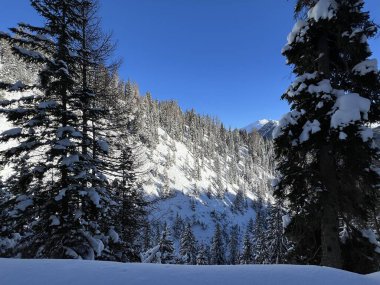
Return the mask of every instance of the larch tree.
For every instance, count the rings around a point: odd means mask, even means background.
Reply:
[[[380,178],[373,164],[378,158],[378,151],[374,144],[373,134],[369,124],[378,122],[380,117],[378,69],[376,59],[370,59],[371,53],[367,40],[376,35],[377,27],[370,19],[368,12],[363,12],[364,0],[299,0],[295,11],[302,16],[295,25],[282,52],[286,56],[288,64],[292,66],[296,78],[282,98],[288,101],[292,111],[283,117],[274,132],[276,154],[278,162],[279,179],[274,193],[288,204],[292,219],[286,231],[295,243],[296,261],[303,263],[313,263],[360,272],[372,271],[379,268],[378,255],[375,251],[377,245],[369,226],[371,210],[379,200],[378,187]]]

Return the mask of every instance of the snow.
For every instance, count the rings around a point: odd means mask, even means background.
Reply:
[[[14,128],[10,129],[6,131],[2,132],[0,136],[3,137],[11,137],[20,135],[22,131],[22,128]]]
[[[326,79],[323,80],[317,83],[317,85],[315,85],[311,84],[308,88],[308,92],[311,94],[316,93],[323,93],[327,94],[332,92],[333,89],[331,85],[330,80]]]
[[[303,127],[303,130],[301,134],[299,139],[300,141],[300,143],[302,143],[309,140],[310,134],[313,134],[320,131],[321,130],[320,126],[320,122],[317,120],[312,121],[314,122],[307,121]]]
[[[378,67],[377,60],[375,59],[368,59],[356,65],[352,70],[353,72],[362,76],[372,72],[373,73],[377,73],[378,71]]]
[[[102,140],[98,140],[97,143],[100,148],[104,153],[108,153],[109,151],[109,146],[107,142],[108,141]]]
[[[246,130],[248,134],[249,133],[253,132],[255,129],[261,135],[265,138],[272,138],[271,134],[272,134],[273,129],[277,126],[279,122],[275,120],[262,119],[257,121],[243,128],[243,130]]]
[[[298,111],[296,110],[294,110],[284,115],[280,121],[278,126],[274,129],[272,135],[274,139],[275,139],[282,135],[283,133],[283,129],[287,127],[290,124],[295,125],[302,114]]]
[[[339,132],[339,139],[341,140],[345,140],[347,138],[347,134],[343,132]]]
[[[20,81],[17,81],[16,83],[12,85],[9,89],[9,91],[17,91],[21,89],[26,87],[27,86]]]
[[[355,93],[351,93],[349,94],[339,95],[333,108],[334,112],[331,118],[331,127],[333,128],[344,127],[351,123],[356,121],[360,121],[362,118],[366,119],[371,105],[370,100],[362,97]]]
[[[64,127],[59,127],[57,130],[57,136],[58,138],[62,138],[64,132],[66,132],[70,133],[72,137],[74,137],[81,138],[82,136],[81,132],[80,132],[76,130],[71,126],[66,126]]]
[[[62,165],[68,166],[71,167],[74,163],[79,162],[79,156],[76,154],[72,155],[71,155],[62,159],[61,164]]]
[[[308,12],[308,18],[310,19],[314,19],[316,22],[322,19],[331,19],[336,15],[337,3],[333,0],[319,0],[314,7],[311,8]]]
[[[41,109],[53,108],[57,107],[58,103],[56,101],[52,100],[48,101],[40,102],[38,107]]]
[[[23,211],[25,211],[26,208],[33,205],[33,200],[29,197],[25,195],[20,195],[16,200],[18,203],[15,208],[18,210]]]
[[[228,266],[199,266],[177,265],[143,264],[131,264],[97,261],[67,260],[36,260],[0,259],[0,279],[2,284],[27,285],[47,284],[52,285],[99,285],[103,284],[122,285],[143,285],[147,284],[164,285],[192,285],[196,284],[209,285],[228,285],[226,284],[247,285],[257,284],[264,285],[321,285],[374,285],[380,283],[380,273],[361,275],[331,268],[315,266],[285,265],[250,265]]]
[[[286,228],[290,223],[291,221],[291,217],[288,215],[283,215],[282,218],[282,225],[285,230]]]
[[[51,222],[50,226],[53,226],[60,225],[60,222],[57,216],[53,215],[51,216],[49,217],[51,218],[49,218]]]
[[[270,122],[270,120],[266,119],[260,119],[262,120],[258,120],[253,123],[250,124],[243,128],[245,130],[249,133],[253,131],[254,130],[258,130],[264,126],[266,124]]]
[[[91,189],[88,193],[88,195],[90,199],[93,203],[95,206],[99,208],[100,206],[100,201],[101,199],[98,193],[98,192],[93,189]]]
[[[20,53],[31,58],[38,59],[44,59],[44,56],[38,52],[29,50],[26,49],[18,46],[16,46],[12,47]]]
[[[379,253],[380,253],[380,242],[378,240],[376,235],[374,231],[370,229],[365,229],[367,230],[362,230],[362,236],[367,238],[369,241],[371,243],[376,246],[376,247],[375,251]],[[376,274],[380,274],[380,271],[379,273]]]
[[[97,255],[98,256],[100,256],[103,250],[104,250],[104,246],[103,242],[99,239],[96,238],[90,235],[92,234],[85,232],[83,233],[86,238]]]
[[[281,52],[283,53],[285,52],[291,48],[290,45],[295,42],[302,42],[304,41],[304,37],[309,28],[306,22],[302,20],[298,20],[293,27],[292,31],[291,31],[287,37],[287,43]]]
[[[363,141],[363,142],[367,142],[369,140],[373,138],[373,130],[371,128],[365,127],[361,127],[359,133]]]
[[[120,240],[119,234],[112,228],[108,231],[108,235],[114,243],[118,243]]]

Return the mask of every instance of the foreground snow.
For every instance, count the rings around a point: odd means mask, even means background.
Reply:
[[[23,284],[32,285],[43,284],[56,285],[66,285],[87,284],[96,285],[107,284],[118,285],[125,284],[132,285],[143,284],[168,285],[173,284],[177,285],[198,284],[207,285],[216,284],[221,285],[234,284],[238,285],[249,284],[268,285],[272,284],[291,285],[317,285],[321,284],[326,285],[371,285],[380,284],[380,273],[361,275],[329,268],[313,266],[267,265],[223,266],[195,266],[173,265],[139,264],[128,264],[108,262],[64,260],[36,260],[0,259],[0,284],[19,285]]]

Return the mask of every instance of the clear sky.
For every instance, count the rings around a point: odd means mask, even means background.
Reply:
[[[108,0],[100,0],[101,8],[100,12],[105,30],[112,31],[118,43],[116,55],[124,60],[121,70],[121,77],[137,82],[142,93],[150,91],[154,98],[161,100],[172,99],[177,100],[183,109],[194,108],[197,112],[219,117],[227,126],[242,127],[260,118],[278,119],[288,110],[288,106],[279,99],[292,79],[291,72],[280,52],[294,23],[293,12],[294,0]],[[0,21],[0,31],[12,26],[21,21],[35,24],[39,22],[38,16],[29,5],[29,0],[1,0]],[[380,24],[380,0],[366,0],[366,8],[376,22]],[[374,57],[380,58],[380,37],[370,42]]]

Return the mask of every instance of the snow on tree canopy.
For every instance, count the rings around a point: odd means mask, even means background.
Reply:
[[[335,0],[319,0],[314,7],[313,7],[309,10],[307,14],[309,19],[313,19],[317,22],[321,19],[332,19],[336,14],[337,4]]]
[[[52,100],[51,101],[47,101],[39,103],[39,104],[38,108],[41,109],[54,108],[58,105],[56,101]]]
[[[372,72],[373,73],[377,73],[378,71],[377,59],[368,59],[356,65],[352,70],[353,72],[362,76]]]
[[[294,125],[296,124],[299,118],[302,114],[303,113],[296,110],[294,110],[290,112],[286,114],[285,114],[279,122],[279,125],[273,130],[272,137],[275,139],[282,135],[283,133],[283,129],[287,127],[289,124]]]
[[[286,228],[290,223],[291,221],[291,217],[288,215],[283,215],[282,218],[282,225],[285,230]]]
[[[335,111],[331,118],[331,127],[333,128],[344,127],[351,123],[356,121],[360,121],[362,118],[361,114],[363,114],[363,118],[367,120],[368,113],[370,109],[371,102],[367,99],[362,97],[355,93],[351,93],[349,94],[339,95],[333,108]]]
[[[366,229],[361,231],[362,235],[362,236],[368,239],[370,243],[376,246],[375,252],[380,253],[380,242],[378,240],[376,235],[374,231],[370,229]]]
[[[10,129],[6,131],[2,132],[0,136],[3,137],[12,137],[20,135],[22,131],[22,128],[14,128]]]
[[[302,143],[309,140],[310,134],[310,133],[313,134],[320,131],[321,130],[320,126],[320,122],[317,120],[312,121],[314,122],[307,121],[303,127],[303,130],[301,134],[299,139],[300,141],[300,143]]]
[[[295,25],[294,25],[292,30],[287,37],[287,43],[283,49],[282,48],[282,53],[283,53],[291,48],[290,45],[295,42],[303,42],[304,40],[304,36],[309,28],[306,22],[302,20],[298,20]]]
[[[38,52],[29,50],[26,49],[18,46],[16,46],[12,47],[20,53],[28,57],[36,59],[44,59],[44,56]]]
[[[51,220],[50,226],[55,226],[60,225],[60,221],[58,217],[56,215],[52,215],[48,218]]]
[[[97,143],[100,148],[104,153],[108,153],[109,151],[109,147],[108,143],[104,140],[98,140]]]
[[[77,163],[75,162],[79,162],[79,156],[76,154],[72,155],[71,155],[62,159],[61,165],[72,166],[72,164]]]
[[[363,141],[363,142],[367,142],[369,140],[373,138],[373,130],[370,128],[363,126],[362,128],[361,126],[359,133]]]
[[[115,244],[116,243],[120,242],[120,238],[118,233],[113,229],[115,228],[111,228],[108,232],[108,235],[112,240]]]
[[[9,91],[17,91],[26,87],[26,85],[20,81],[18,81],[12,85],[9,89]]]
[[[323,80],[317,83],[317,85],[313,85],[313,84],[308,87],[308,92],[312,94],[315,93],[323,93],[327,94],[332,92],[333,90],[329,79],[323,79]]]
[[[81,132],[77,131],[71,126],[67,126],[65,127],[59,127],[57,130],[57,136],[58,138],[62,138],[64,132],[68,132],[69,133],[74,137],[82,137],[82,136]]]

